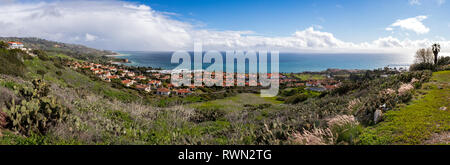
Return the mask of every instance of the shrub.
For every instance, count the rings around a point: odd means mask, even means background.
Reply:
[[[37,55],[39,59],[43,60],[41,61],[46,61],[50,60],[50,59],[45,51],[39,50],[33,50],[33,54]]]
[[[324,129],[316,128],[310,131],[306,130],[303,130],[303,133],[294,133],[292,136],[291,141],[296,144],[309,145],[331,145],[335,144],[336,139],[331,130],[328,128]]]
[[[294,128],[289,124],[282,123],[281,121],[277,120],[274,121],[269,123],[264,123],[263,126],[256,130],[255,135],[256,139],[256,144],[261,144],[268,145],[266,144],[275,145],[273,144],[279,145],[285,143],[289,138],[294,130]]]
[[[336,138],[336,143],[339,144],[356,144],[357,142],[357,138],[361,132],[362,131],[362,127],[360,126],[358,121],[356,120],[354,116],[346,115],[339,115],[335,117],[328,120],[327,124],[333,133],[333,134]]]
[[[6,122],[7,116],[8,115],[4,112],[0,110],[0,128],[5,128],[7,125],[7,120]]]
[[[412,64],[409,69],[411,71],[429,70],[433,70],[434,69],[434,65],[431,63],[415,63],[417,64]]]
[[[9,48],[9,45],[5,42],[4,41],[0,41],[0,49],[5,49]]]
[[[0,49],[0,73],[3,74],[11,75],[16,76],[24,76],[24,73],[26,73],[26,68],[21,58],[23,56],[22,54],[23,52],[15,50],[10,50]]]
[[[225,116],[225,111],[216,107],[212,106],[214,107],[204,107],[198,108],[194,110],[194,115],[190,117],[190,120],[193,122],[199,123],[207,121],[215,121]]]
[[[437,65],[442,66],[450,64],[450,56],[445,56],[447,57],[440,57],[438,60]]]
[[[306,94],[296,94],[298,95],[291,96],[286,98],[285,103],[290,104],[296,104],[304,101],[308,99],[308,95]]]

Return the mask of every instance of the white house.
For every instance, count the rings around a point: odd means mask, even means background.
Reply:
[[[169,89],[165,88],[158,88],[157,90],[157,94],[160,95],[167,95],[167,96],[171,94],[169,93],[171,93]]]
[[[22,49],[24,47],[23,43],[19,42],[8,42],[10,50],[11,49]]]

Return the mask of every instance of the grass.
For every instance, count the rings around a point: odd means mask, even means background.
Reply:
[[[295,77],[305,81],[306,80],[321,80],[327,78],[323,75],[319,74],[294,74]]]
[[[450,114],[449,110],[450,102],[450,88],[449,84],[450,80],[450,71],[433,72],[433,76],[430,82],[423,85],[422,89],[416,91],[419,93],[425,93],[409,104],[392,111],[387,112],[384,117],[384,121],[375,126],[366,128],[360,137],[361,141],[361,144],[424,144],[424,141],[430,139],[435,133],[439,133],[450,130]],[[447,110],[440,110],[441,107],[447,107]]]
[[[260,97],[260,96],[256,94],[247,93],[243,93],[232,97],[228,97],[223,99],[219,99],[202,103],[197,103],[189,105],[193,108],[210,107],[218,107],[226,111],[233,111],[240,110],[244,109],[244,106],[249,104],[251,105],[270,104],[272,105],[272,109],[278,107],[276,106],[280,104],[283,102],[275,100],[275,98],[268,98]]]

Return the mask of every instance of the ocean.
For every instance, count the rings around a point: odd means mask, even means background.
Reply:
[[[345,69],[374,69],[388,67],[400,67],[409,65],[413,63],[413,55],[387,54],[363,54],[359,53],[339,54],[315,54],[293,53],[284,53],[280,52],[279,57],[279,71],[283,73],[296,73],[308,71],[323,71],[330,68]],[[117,58],[127,58],[131,63],[125,65],[159,68],[166,70],[170,70],[175,68],[180,64],[171,64],[171,56],[173,52],[136,51],[118,51],[121,55]],[[203,63],[203,68],[210,66]],[[190,52],[192,58],[193,54],[194,53]],[[223,57],[225,56],[223,52]],[[248,70],[248,65],[246,67]]]

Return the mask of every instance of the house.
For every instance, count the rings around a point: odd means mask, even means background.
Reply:
[[[93,65],[97,68],[101,68],[103,66],[100,64],[95,64]]]
[[[186,89],[179,89],[175,91],[177,95],[183,96],[192,94],[192,92],[190,90]]]
[[[311,87],[315,87],[319,85],[319,82],[315,81],[308,81],[306,84],[306,86]]]
[[[149,85],[145,85],[139,84],[140,85],[136,85],[136,89],[141,90],[146,92],[150,92],[151,90],[150,86]]]
[[[147,78],[146,77],[141,75],[142,76],[137,76],[136,79],[141,80],[146,80]]]
[[[11,41],[12,42],[8,42],[9,48],[12,49],[22,49],[24,47],[23,43],[19,42],[15,42]]]
[[[134,77],[135,75],[135,73],[133,72],[127,72],[127,76],[130,77]]]
[[[110,81],[114,79],[119,79],[120,77],[116,75],[110,75],[112,76],[108,76],[104,79],[108,82],[112,82]]]
[[[161,81],[157,80],[151,80],[151,82],[150,80],[148,84],[155,86],[160,86],[161,85]]]
[[[108,70],[110,70],[112,72],[117,72],[117,69],[114,67],[109,67]]]
[[[159,79],[164,80],[169,80],[171,78],[169,77],[171,76],[167,75]]]
[[[128,80],[123,80],[121,83],[126,86],[129,87],[132,85],[133,85],[134,81],[132,80],[130,80],[126,79]]]
[[[336,86],[338,85],[325,85],[325,88],[328,90],[332,90],[338,87]]]
[[[103,71],[102,69],[95,68],[90,70],[95,74],[99,73]]]
[[[171,93],[169,89],[165,88],[158,88],[157,90],[157,94],[160,95],[167,95],[167,96],[171,94],[169,93]]]

